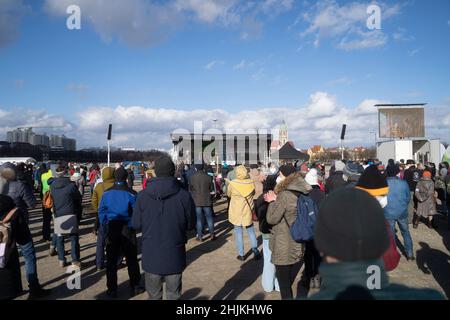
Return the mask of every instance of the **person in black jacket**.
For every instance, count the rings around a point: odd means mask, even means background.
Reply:
[[[319,268],[321,261],[320,254],[316,248],[313,240],[305,242],[305,254],[304,258],[305,264],[304,277],[302,280],[304,284],[310,288],[314,288],[319,289],[321,285],[321,279],[319,273]],[[318,173],[316,169],[311,169],[306,175],[305,180],[312,188],[308,195],[314,202],[319,210],[321,206],[325,199],[325,192],[321,190],[319,184]]]
[[[33,188],[27,183],[23,181],[19,181],[17,177],[24,176],[23,170],[27,170],[25,165],[16,166],[11,163],[6,163],[1,166],[2,175],[7,177],[9,184],[7,195],[13,199],[18,210],[17,220],[18,228],[17,227],[16,241],[19,249],[24,258],[26,276],[29,288],[29,299],[33,299],[43,297],[49,294],[50,290],[44,290],[39,283],[37,272],[36,257],[36,253],[33,241],[29,227],[29,220],[28,209],[34,208],[36,204],[36,199],[34,195]]]
[[[275,274],[275,265],[271,263],[271,251],[269,247],[269,243],[271,235],[271,230],[272,226],[267,223],[266,217],[269,203],[265,201],[264,196],[267,192],[275,190],[277,175],[268,175],[263,184],[263,192],[257,199],[255,203],[255,209],[258,217],[259,229],[262,234],[263,244],[263,255],[264,261],[262,277],[262,286],[264,291],[269,293],[274,291],[274,289],[279,292],[280,290],[278,281]]]
[[[64,242],[65,238],[69,238],[71,242],[71,249],[72,265],[79,268],[81,267],[80,256],[79,233],[79,225],[82,215],[82,198],[75,184],[70,179],[67,172],[67,166],[64,164],[60,164],[56,170],[57,178],[50,178],[48,182],[50,186],[50,191],[53,197],[54,221],[54,231],[57,236],[57,250],[60,267],[64,267],[66,264]]]
[[[211,192],[214,193],[214,189],[212,177],[205,173],[203,164],[198,164],[200,165],[196,165],[197,171],[195,174],[193,174],[189,182],[189,190],[194,201],[196,208],[196,213],[197,221],[196,225],[197,237],[197,241],[202,242],[203,240],[203,213],[206,219],[211,237],[210,240],[213,241],[216,239],[214,232],[214,220],[212,208]]]
[[[196,218],[194,201],[188,191],[184,190],[174,176],[175,172],[175,165],[167,155],[155,160],[155,170],[156,178],[151,179],[147,188],[138,194],[132,217],[132,225],[135,230],[142,231],[142,266],[145,272],[145,286],[150,299],[159,301],[163,296],[163,280],[166,284],[166,296],[168,300],[180,299],[182,287],[182,273],[186,267],[186,254],[187,232],[195,227]]]
[[[408,184],[410,191],[411,196],[410,201],[408,207],[408,223],[412,225],[417,207],[417,199],[415,196],[415,192],[416,186],[421,177],[420,172],[416,167],[414,160],[407,160],[406,165],[406,169],[404,173],[404,179]]]
[[[7,300],[14,299],[22,293],[22,286],[20,265],[16,242],[16,237],[18,230],[20,227],[17,222],[18,216],[18,211],[12,198],[6,195],[0,194],[0,223],[9,229],[9,233],[4,227],[0,229],[0,243],[4,244],[5,253],[2,257],[2,263],[4,263],[4,267],[0,268],[0,300]],[[5,240],[7,236],[9,240]],[[9,253],[7,255],[6,249]]]

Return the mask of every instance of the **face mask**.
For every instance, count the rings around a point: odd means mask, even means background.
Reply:
[[[387,196],[378,196],[376,197],[382,208],[385,208],[388,204],[388,200]]]
[[[272,175],[276,173],[277,171],[277,169],[275,167],[271,167],[269,170],[270,174],[272,174]]]

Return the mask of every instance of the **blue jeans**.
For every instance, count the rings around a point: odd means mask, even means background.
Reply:
[[[278,281],[275,274],[275,266],[271,262],[271,251],[269,247],[269,239],[263,239],[263,249],[264,263],[262,277],[262,286],[265,292],[271,293],[275,288],[276,291],[280,291]]]
[[[77,234],[71,234],[69,235],[65,235],[57,236],[57,252],[59,261],[66,261],[65,256],[64,241],[66,238],[70,239],[71,243],[71,253],[72,263],[76,262],[80,262],[80,254],[79,235]]]
[[[19,245],[19,248],[24,258],[26,276],[27,280],[30,290],[37,289],[40,287],[37,275],[36,258],[36,254],[34,246],[32,239],[31,241],[24,245]]]
[[[396,223],[398,223],[400,230],[401,233],[404,240],[404,245],[407,256],[410,257],[414,256],[413,249],[413,244],[411,236],[409,231],[408,218],[409,217],[406,217],[401,219],[395,220],[386,220],[389,222],[392,232],[397,239],[398,239],[395,232],[395,227]]]
[[[211,235],[214,235],[214,222],[213,215],[211,207],[196,207],[196,213],[197,219],[196,228],[197,232],[197,236],[201,238],[203,235],[203,212],[205,216],[208,226],[209,231]]]
[[[106,238],[105,231],[105,226],[99,223],[98,227],[97,236],[96,257],[96,267],[100,269],[105,267],[105,246],[106,246],[105,242]]]
[[[234,226],[236,245],[236,246],[239,256],[244,256],[244,252],[243,233],[243,227],[241,226]],[[251,244],[253,252],[257,251],[257,241],[253,225],[246,227],[246,228]]]

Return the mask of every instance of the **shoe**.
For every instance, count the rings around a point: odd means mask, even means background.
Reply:
[[[415,257],[413,256],[409,256],[411,257],[407,257],[407,261],[414,261],[415,259]]]
[[[96,266],[96,269],[95,269],[97,272],[102,271],[106,268],[102,266],[100,267]]]
[[[28,298],[28,300],[33,300],[43,298],[49,296],[51,293],[51,289],[44,289],[40,287],[38,289],[30,290]]]
[[[139,286],[131,286],[130,289],[130,298],[132,298],[143,293],[144,291],[145,293],[145,289],[143,287]]]
[[[66,266],[66,262],[64,261],[59,261],[59,266],[63,268]]]
[[[433,229],[433,222],[429,220],[428,219],[427,225],[429,229]]]
[[[254,260],[259,260],[261,259],[261,255],[259,251],[258,250],[254,250],[253,252],[254,256]]]
[[[214,241],[218,238],[214,235],[212,235],[210,239],[210,241]]]
[[[117,291],[115,290],[107,290],[106,293],[107,296],[112,299],[116,299],[118,295],[117,296]]]
[[[196,239],[197,242],[203,242],[203,238],[199,236],[197,236]]]
[[[75,262],[72,262],[71,265],[79,269],[81,269],[81,262],[77,262],[79,261]]]
[[[55,249],[54,247],[50,247],[49,251],[48,256],[53,257],[51,256],[56,256],[56,254],[57,254]]]
[[[242,262],[246,260],[245,259],[244,256],[237,256],[237,259]]]

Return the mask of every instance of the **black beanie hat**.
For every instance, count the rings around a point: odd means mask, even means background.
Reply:
[[[128,174],[127,170],[125,170],[121,165],[119,168],[114,171],[114,177],[116,182],[123,182],[127,180]]]
[[[389,189],[388,190],[388,185],[385,177],[381,173],[376,165],[372,165],[365,169],[365,170],[361,176],[356,186],[357,188],[362,189],[367,192],[374,196],[382,196],[387,194]]]
[[[201,171],[204,170],[205,167],[203,163],[199,164],[196,164],[195,167],[197,171]]]
[[[380,259],[389,247],[389,238],[383,210],[378,201],[373,197],[364,191],[352,188],[343,188],[330,194],[319,210],[315,230],[315,244],[318,250],[327,256],[333,257],[341,261],[356,261],[376,259]]]
[[[290,175],[295,172],[295,167],[291,164],[286,164],[282,166],[281,166],[279,170],[283,175],[284,177],[288,177]]]
[[[163,156],[155,160],[155,173],[157,177],[173,177],[175,174],[175,165],[170,157],[166,156]]]
[[[394,164],[395,165],[388,165],[386,169],[386,173],[388,177],[393,177],[397,176],[400,172],[400,170],[399,166]]]

